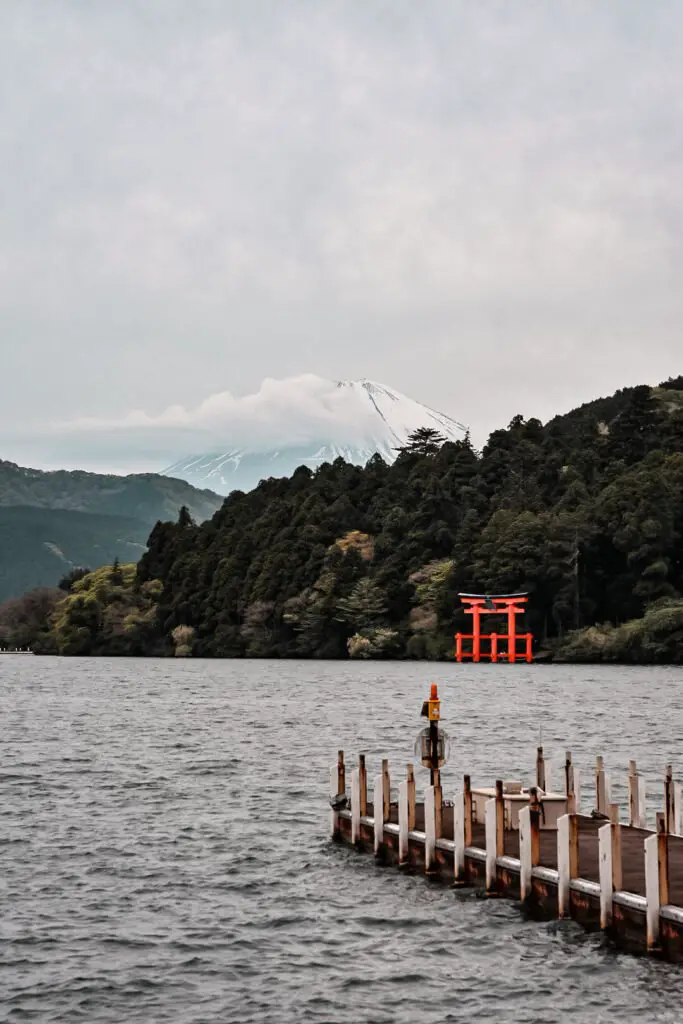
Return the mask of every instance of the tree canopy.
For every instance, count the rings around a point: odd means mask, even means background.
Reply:
[[[376,455],[363,469],[339,459],[312,472],[302,466],[290,479],[266,479],[250,493],[233,492],[210,521],[197,525],[183,512],[175,523],[157,522],[133,577],[124,588],[145,624],[128,634],[136,652],[228,657],[394,657],[435,658],[452,656],[454,631],[470,632],[457,593],[529,591],[526,625],[539,643],[565,657],[623,660],[683,661],[683,395],[668,382],[658,388],[632,387],[547,422],[516,416],[505,429],[494,431],[479,454],[468,438],[451,443],[430,430],[415,431],[391,467]],[[89,650],[124,654],[127,640],[109,627],[118,620],[110,608],[123,600],[109,569],[108,597],[79,580],[69,596],[69,622],[60,625],[60,649],[67,652],[90,630]]]

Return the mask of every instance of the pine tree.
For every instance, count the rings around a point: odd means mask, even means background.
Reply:
[[[426,427],[421,427],[410,433],[407,439],[406,444],[396,449],[399,453],[408,453],[422,457],[436,455],[446,442],[447,438],[434,428]]]
[[[383,622],[387,611],[387,604],[385,594],[375,582],[369,577],[364,577],[355,584],[348,597],[341,599],[337,604],[337,617],[348,624],[353,629],[360,632],[380,626]]]
[[[194,526],[195,524],[187,506],[184,505],[180,507],[177,520],[178,527],[183,528]]]

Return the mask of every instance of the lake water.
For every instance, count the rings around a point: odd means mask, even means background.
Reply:
[[[446,1022],[621,1022],[683,1022],[683,968],[622,954],[572,923],[527,921],[515,902],[482,899],[400,874],[328,841],[328,770],[340,746],[351,758],[366,751],[370,778],[388,755],[396,785],[412,752],[429,680],[440,682],[443,722],[452,739],[451,761],[444,774],[447,798],[463,770],[477,781],[532,777],[539,732],[558,769],[567,747],[587,775],[597,753],[603,753],[618,796],[630,757],[652,778],[651,796],[661,809],[661,776],[668,761],[683,780],[683,672],[676,669],[236,661],[66,660],[1,656],[2,737],[0,776],[0,1019],[6,1021],[284,1024],[312,1022],[387,1024]]]

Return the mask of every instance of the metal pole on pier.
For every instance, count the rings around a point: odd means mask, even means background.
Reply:
[[[432,682],[429,701],[424,702],[422,712],[429,719],[429,750],[430,772],[430,785],[437,785],[439,778],[439,732],[438,723],[440,719],[440,700],[438,696],[438,685]]]
[[[430,784],[435,785],[439,762],[438,753],[438,722],[432,721],[429,726],[430,734],[430,755],[431,759],[430,772]]]

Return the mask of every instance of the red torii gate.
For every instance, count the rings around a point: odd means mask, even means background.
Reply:
[[[519,660],[532,661],[532,649],[533,637],[531,633],[516,633],[516,615],[524,615],[524,605],[528,600],[528,593],[501,595],[470,594],[459,593],[459,597],[465,607],[466,614],[472,615],[473,632],[469,634],[455,633],[456,647],[455,655],[458,662],[469,659],[476,663],[486,659],[494,663],[503,660],[513,663]],[[480,617],[484,614],[506,614],[508,623],[507,634],[488,633],[482,635]],[[517,640],[525,640],[524,654],[517,652]],[[502,640],[507,641],[507,651],[499,651],[498,643]],[[463,650],[463,640],[472,640],[471,650]],[[481,640],[489,642],[488,650],[482,650]]]

